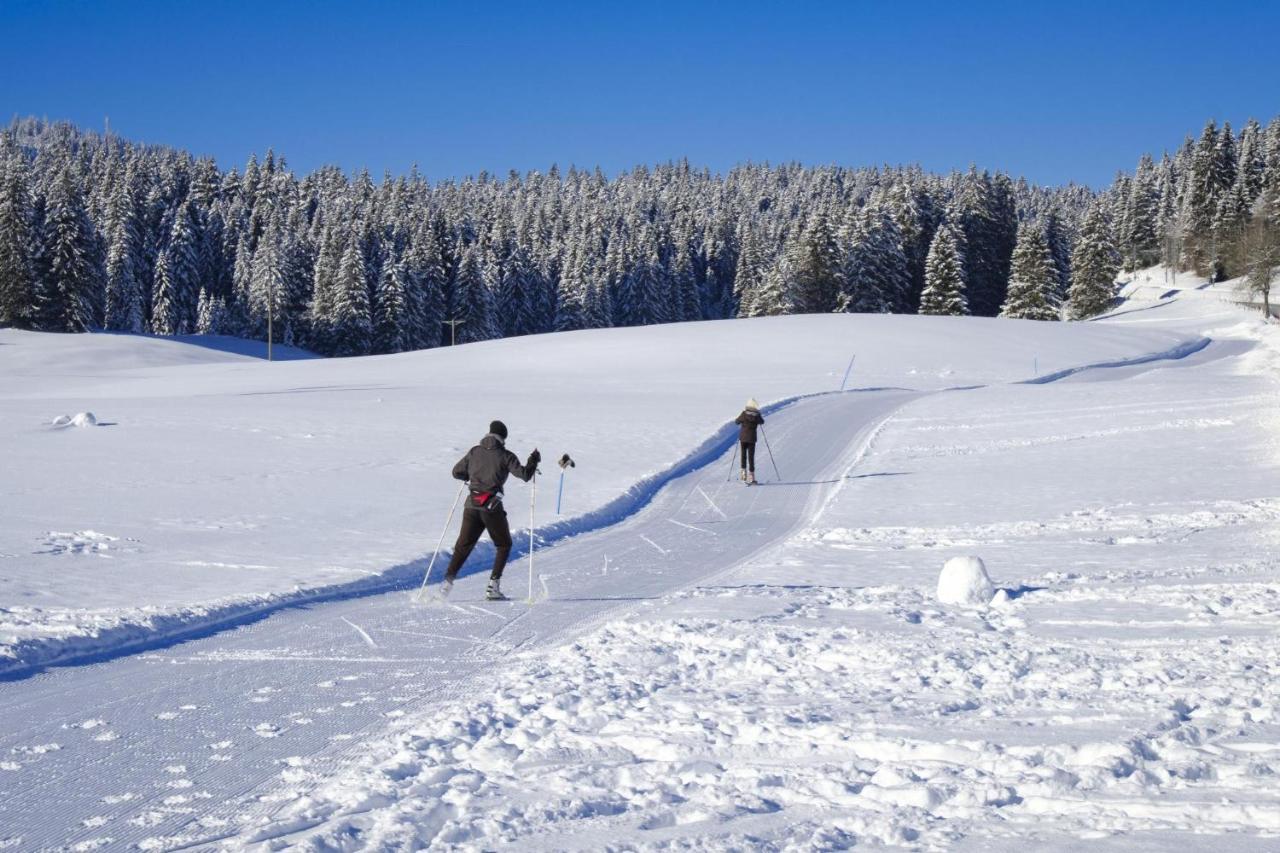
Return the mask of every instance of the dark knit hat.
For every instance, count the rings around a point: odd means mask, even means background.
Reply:
[[[504,440],[508,437],[508,430],[504,423],[498,420],[491,421],[489,428],[489,432]]]

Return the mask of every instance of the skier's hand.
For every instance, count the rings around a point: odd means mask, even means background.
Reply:
[[[541,460],[540,452],[535,448],[529,455],[525,468],[531,472],[536,472],[537,467]]]

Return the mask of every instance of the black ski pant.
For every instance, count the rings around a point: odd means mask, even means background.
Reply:
[[[500,507],[494,510],[483,510],[468,506],[464,511],[461,527],[446,574],[446,580],[453,581],[478,542],[483,532],[487,530],[495,546],[495,556],[490,578],[496,580],[501,578],[513,544],[506,512]]]
[[[754,475],[755,469],[755,456],[756,442],[740,442],[741,456],[741,469],[749,469]]]

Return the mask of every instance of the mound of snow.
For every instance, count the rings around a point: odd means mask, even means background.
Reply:
[[[958,605],[986,606],[991,602],[995,592],[994,586],[986,570],[984,562],[977,556],[962,556],[949,559],[944,565],[939,577],[937,596],[942,603]]]
[[[90,427],[98,425],[95,415],[91,412],[81,412],[72,416],[64,415],[60,415],[54,418],[51,422],[53,426],[62,427]]]

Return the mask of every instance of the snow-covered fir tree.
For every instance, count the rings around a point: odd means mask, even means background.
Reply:
[[[1113,243],[1105,210],[1101,204],[1096,204],[1087,214],[1081,227],[1079,238],[1072,255],[1072,285],[1069,293],[1068,314],[1071,319],[1080,320],[1098,315],[1109,309],[1117,291],[1116,278],[1119,271],[1119,255]]]
[[[1000,316],[1011,319],[1054,320],[1059,319],[1059,308],[1056,297],[1059,278],[1043,227],[1029,223],[1020,226],[1017,243],[1012,257],[1011,274],[1006,297]]]
[[[28,163],[10,136],[6,135],[0,142],[0,326],[32,327],[36,324],[38,290],[32,251],[36,243]]]
[[[57,176],[50,192],[44,221],[43,250],[43,266],[46,271],[38,310],[43,319],[42,328],[65,331],[81,332],[100,326],[100,309],[103,279],[97,234],[89,220],[84,199],[69,161]]]
[[[367,354],[370,350],[372,334],[372,320],[370,307],[369,290],[363,254],[358,234],[351,234],[348,239],[339,264],[333,287],[332,303],[326,321],[328,339],[327,348],[330,353],[337,356],[350,356]]]
[[[958,240],[950,226],[945,224],[936,231],[926,259],[925,272],[925,285],[921,296],[919,313],[930,315],[961,316],[969,314],[966,289],[964,260],[958,246]]]

